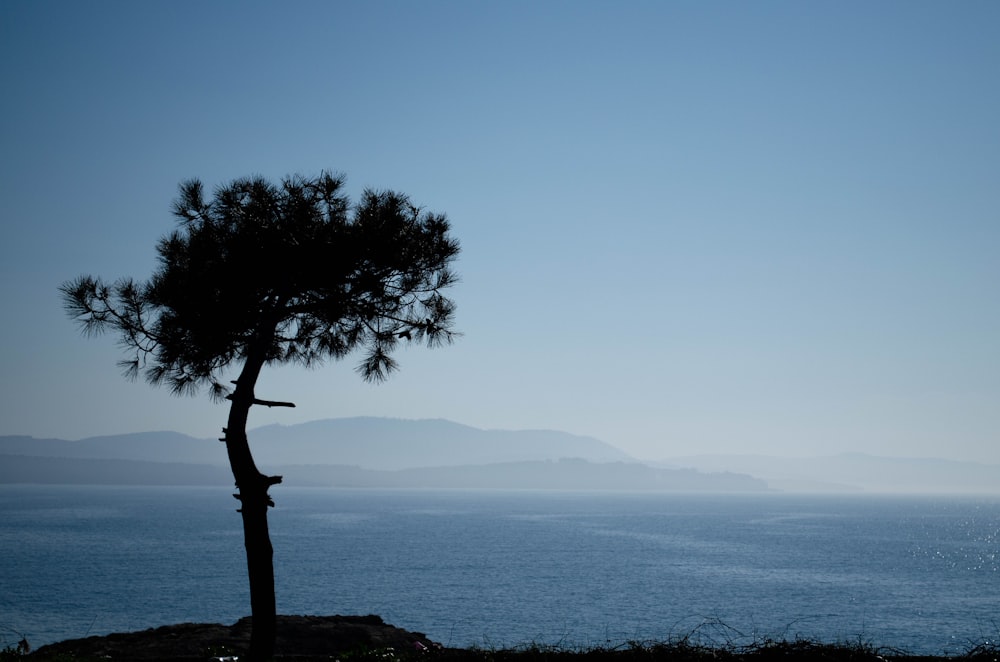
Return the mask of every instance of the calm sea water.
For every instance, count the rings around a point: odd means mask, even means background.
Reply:
[[[507,646],[534,642],[578,647],[643,640],[663,641],[691,635],[706,643],[739,644],[773,638],[860,642],[924,654],[957,653],[1000,637],[1000,500],[983,498],[849,497],[773,495],[734,496],[451,491],[371,491],[279,487],[271,491],[279,506],[271,511],[279,612],[293,614],[378,614],[394,625],[420,631],[449,646]],[[26,635],[32,644],[187,621],[233,622],[250,611],[240,521],[230,489],[0,486],[0,647]]]

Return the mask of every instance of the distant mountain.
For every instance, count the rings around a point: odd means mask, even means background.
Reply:
[[[598,463],[636,460],[612,446],[595,438],[548,430],[483,430],[441,419],[410,420],[385,418],[357,417],[320,420],[296,425],[271,425],[254,429],[248,433],[257,462],[266,466],[282,464],[345,464],[384,470],[428,467],[490,464],[502,462],[556,460],[563,458],[578,458]]]
[[[857,453],[808,458],[785,458],[757,455],[704,455],[672,458],[663,462],[642,464],[612,446],[594,438],[547,430],[483,430],[444,420],[412,420],[361,417],[320,420],[296,425],[269,425],[248,431],[255,458],[263,471],[285,475],[292,484],[422,487],[443,486],[514,487],[565,486],[569,489],[759,490],[767,486],[781,491],[820,492],[1000,493],[1000,466],[941,460],[879,457]],[[225,447],[215,439],[198,439],[173,432],[143,432],[70,441],[16,436],[0,436],[0,482],[84,482],[130,484],[232,484]]]
[[[0,454],[87,459],[114,459],[156,462],[173,462],[227,466],[227,458],[224,446],[220,442],[194,438],[175,432],[143,432],[122,435],[91,437],[77,441],[54,439],[42,439],[25,436],[0,436]]]
[[[760,491],[768,488],[763,480],[719,471],[708,475],[692,470],[659,469],[638,463],[623,452],[594,438],[544,430],[482,430],[444,420],[408,420],[377,418],[341,418],[288,426],[271,425],[249,431],[254,456],[263,471],[284,475],[289,485],[325,485],[367,487],[466,487],[530,489],[708,491]],[[0,483],[136,484],[227,485],[232,482],[224,445],[213,439],[197,439],[172,432],[147,432],[70,441],[11,436],[0,437]]]
[[[938,459],[881,457],[859,453],[846,453],[830,456],[798,458],[786,458],[758,455],[706,455],[671,458],[655,465],[666,467],[689,468],[705,472],[727,471],[748,474],[766,481],[772,488],[785,491],[810,492],[921,493],[1000,493],[1000,466]]]
[[[233,484],[232,474],[227,468],[209,465],[142,461],[118,459],[91,459],[11,455],[0,455],[0,484],[15,484],[130,485],[204,485],[227,486]]]
[[[249,430],[248,434],[255,459],[262,468],[291,464],[343,464],[383,470],[577,458],[598,462],[635,461],[630,456],[595,438],[548,430],[483,430],[445,420],[412,420],[360,417],[321,420],[295,425],[271,425]],[[198,439],[173,432],[145,432],[140,433],[88,438],[76,441],[15,436],[0,437],[0,454],[49,457],[117,459],[159,462],[175,462],[229,466],[224,445],[213,439]]]

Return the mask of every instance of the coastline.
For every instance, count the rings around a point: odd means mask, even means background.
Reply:
[[[411,632],[385,623],[380,616],[279,616],[274,660],[304,662],[315,660],[377,660],[381,662],[431,658],[440,662],[526,662],[566,660],[632,662],[660,660],[679,662],[721,662],[815,660],[834,662],[996,662],[1000,657],[1000,645],[984,642],[959,655],[915,655],[865,642],[820,643],[803,640],[785,641],[765,639],[750,645],[708,645],[686,638],[665,642],[632,642],[584,649],[532,644],[500,649],[484,648],[447,648],[418,632]],[[187,623],[58,642],[30,651],[29,642],[0,651],[0,662],[23,659],[41,662],[103,660],[176,662],[202,660],[217,662],[237,662],[243,658],[250,638],[251,619],[246,616],[232,625]]]

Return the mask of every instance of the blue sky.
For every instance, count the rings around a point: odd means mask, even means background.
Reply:
[[[62,311],[57,286],[81,273],[146,278],[155,266],[155,241],[174,227],[169,209],[179,182],[195,176],[211,187],[248,174],[344,172],[354,197],[366,187],[392,188],[449,217],[463,246],[457,288],[459,343],[443,349],[407,349],[398,355],[403,369],[385,385],[365,385],[353,371],[354,358],[310,371],[290,367],[266,371],[257,386],[260,397],[297,402],[296,410],[253,411],[250,425],[361,415],[449,419],[483,428],[552,428],[598,437],[642,458],[733,452],[809,455],[845,451],[1000,462],[1000,39],[1000,4],[993,2],[578,2],[0,2],[2,286],[0,433],[70,438],[164,428],[212,438],[225,421],[226,407],[121,379],[114,337],[84,338]]]

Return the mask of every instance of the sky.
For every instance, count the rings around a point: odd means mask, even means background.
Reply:
[[[176,227],[169,208],[182,181],[197,177],[210,189],[240,177],[341,172],[354,199],[367,187],[400,191],[428,210],[447,214],[460,244],[455,345],[399,351],[401,370],[383,385],[366,384],[353,370],[360,355],[314,369],[268,368],[259,377],[257,397],[296,402],[296,409],[252,410],[250,426],[352,416],[443,418],[486,429],[553,429],[597,437],[643,460],[704,453],[742,453],[805,456],[850,452],[1000,463],[1000,3],[988,1],[675,2],[507,1],[79,2],[10,0],[0,3],[0,309],[0,433],[67,438],[168,429],[205,438],[218,436],[228,410],[204,394],[191,398],[122,378],[114,336],[84,337],[62,308],[58,286],[80,274],[146,279],[156,266],[155,242]]]

